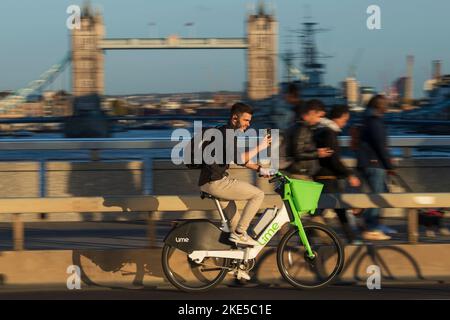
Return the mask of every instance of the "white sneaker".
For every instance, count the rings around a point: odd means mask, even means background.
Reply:
[[[433,238],[437,237],[436,236],[436,234],[434,230],[430,229],[426,229],[425,233],[426,237]]]
[[[245,232],[241,234],[240,234],[233,232],[232,232],[230,236],[229,240],[238,244],[248,245],[251,246],[255,246],[259,245],[259,243],[253,239]]]
[[[377,241],[388,240],[392,238],[380,231],[366,231],[362,233],[362,238],[365,240],[373,241]]]
[[[238,270],[236,274],[236,276],[238,280],[242,279],[249,280],[251,279],[250,275],[245,271],[241,270]]]
[[[448,228],[444,227],[443,227],[439,229],[440,234],[443,236],[450,236],[450,230]]]

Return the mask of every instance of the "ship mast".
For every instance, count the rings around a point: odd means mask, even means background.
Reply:
[[[316,43],[315,39],[315,35],[320,32],[328,31],[329,29],[317,28],[318,23],[309,21],[311,17],[307,16],[304,23],[302,23],[302,28],[298,32],[302,47],[302,72],[307,78],[307,83],[312,86],[318,86],[322,85],[323,81],[322,76],[325,72],[325,64],[320,63],[321,59],[329,58],[332,56],[325,56],[319,53]]]

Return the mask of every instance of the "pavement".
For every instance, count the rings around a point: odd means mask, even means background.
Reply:
[[[93,299],[104,300],[220,300],[239,300],[243,302],[247,300],[340,300],[344,299],[359,300],[428,299],[450,299],[450,283],[426,282],[405,284],[399,283],[382,283],[380,289],[369,290],[364,284],[339,284],[317,290],[307,291],[295,289],[288,285],[268,286],[247,285],[221,286],[205,293],[184,293],[169,286],[156,288],[152,287],[119,288],[87,287],[83,284],[80,290],[70,290],[53,287],[3,287],[0,291],[0,300],[12,299],[31,300],[37,299],[42,300],[89,300]]]
[[[359,247],[364,251],[359,253],[357,245],[347,258],[351,268],[346,272],[351,276],[336,284],[319,290],[305,291],[293,288],[283,281],[276,282],[269,276],[265,281],[243,285],[227,282],[206,293],[200,294],[186,294],[175,289],[161,278],[159,254],[149,260],[153,266],[153,276],[160,277],[144,281],[139,285],[133,285],[137,272],[128,265],[119,273],[110,273],[111,254],[140,260],[149,258],[139,251],[128,254],[119,252],[124,251],[149,248],[147,221],[89,222],[34,222],[25,224],[25,250],[31,250],[16,253],[12,252],[12,237],[11,224],[4,223],[0,224],[0,260],[13,263],[4,271],[3,281],[0,277],[0,300],[13,299],[37,299],[52,300],[56,299],[159,300],[205,300],[209,299],[226,300],[330,300],[341,299],[364,300],[419,299],[450,299],[450,276],[441,274],[443,260],[435,257],[449,252],[435,253],[428,250],[440,247],[435,245],[415,251],[412,247],[401,247],[407,242],[405,221],[398,219],[385,219],[386,224],[400,231],[391,241],[377,242],[380,246],[376,249],[386,262],[390,273],[395,275],[410,271],[415,275],[418,265],[426,276],[412,277],[423,280],[404,281],[399,278],[395,281],[383,279],[380,290],[369,290],[365,283],[365,266],[360,257],[365,251],[372,252],[372,246],[366,243]],[[83,263],[89,262],[88,274],[98,286],[82,283],[82,290],[68,290],[65,286],[67,276],[66,267],[73,263],[73,253],[84,255]],[[170,221],[155,221],[155,231],[156,247],[160,247],[171,226]],[[448,237],[427,238],[421,228],[420,244],[442,243],[444,248],[450,241]],[[99,260],[89,261],[91,250],[106,250],[98,256]],[[115,276],[127,276],[119,285],[111,285],[109,282]],[[25,273],[30,283],[16,281],[23,278]],[[33,276],[32,270],[37,267],[41,270]],[[356,276],[356,264],[362,276]],[[273,266],[273,273],[279,275],[278,271]],[[334,225],[335,229],[340,233],[339,225]],[[20,260],[23,265],[13,267]],[[46,283],[45,277],[54,282]],[[411,261],[415,263],[412,267],[408,265]],[[438,276],[430,276],[436,272]],[[271,244],[276,245],[276,239]]]

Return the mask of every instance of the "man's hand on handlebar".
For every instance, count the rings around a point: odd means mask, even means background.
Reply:
[[[259,175],[265,177],[265,178],[269,178],[277,173],[277,170],[270,168],[260,168],[259,171]]]
[[[281,182],[286,183],[287,181],[286,177],[282,174],[279,172],[277,172],[274,176],[269,179],[269,183],[276,183]]]

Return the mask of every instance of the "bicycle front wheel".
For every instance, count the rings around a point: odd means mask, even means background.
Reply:
[[[343,247],[336,233],[330,228],[324,225],[316,223],[308,223],[303,226],[311,248],[315,256],[314,258],[310,258],[307,253],[306,249],[302,244],[298,229],[295,228],[285,234],[278,247],[277,256],[277,262],[279,270],[285,280],[295,287],[306,289],[317,289],[323,287],[332,283],[342,270],[344,263],[344,252]]]
[[[228,271],[228,259],[220,258],[205,258],[201,264],[196,263],[190,259],[187,253],[166,244],[163,248],[162,253],[162,267],[167,279],[177,288],[186,292],[203,292],[211,289],[220,283],[225,277]]]

